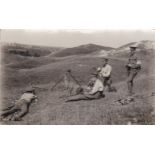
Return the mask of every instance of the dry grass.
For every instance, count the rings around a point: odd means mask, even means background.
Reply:
[[[117,93],[110,93],[106,92],[106,97],[98,100],[90,101],[86,101],[72,102],[66,103],[64,98],[59,97],[66,94],[66,92],[59,89],[55,91],[51,92],[50,89],[53,85],[55,81],[59,79],[67,69],[72,69],[73,73],[82,84],[86,83],[89,78],[90,73],[93,71],[93,67],[101,66],[101,59],[96,57],[86,56],[73,56],[75,57],[70,57],[59,59],[51,57],[45,57],[37,58],[33,61],[29,59],[23,62],[12,59],[12,64],[4,66],[4,70],[5,76],[3,80],[3,106],[7,106],[14,100],[18,98],[23,90],[31,83],[35,84],[41,87],[47,88],[47,90],[43,90],[37,89],[37,94],[39,99],[38,103],[32,105],[29,112],[23,119],[23,121],[19,122],[6,122],[6,124],[82,124],[91,124],[95,125],[110,124],[126,124],[130,123],[135,124],[155,124],[152,120],[154,118],[150,115],[153,110],[153,97],[144,99],[137,97],[134,102],[126,105],[120,105],[113,102],[121,97],[125,97],[127,91],[125,79],[126,79],[125,62],[118,59],[111,59],[110,63],[113,67],[113,82],[117,89]],[[138,74],[135,90],[140,97],[144,94],[148,94],[154,91],[155,80],[153,75],[151,76],[149,65],[151,63],[145,60],[143,64],[143,69],[139,75]],[[25,67],[26,62],[31,67]]]

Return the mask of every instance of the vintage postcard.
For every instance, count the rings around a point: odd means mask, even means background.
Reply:
[[[1,79],[1,93],[0,124],[20,125],[24,124],[29,125],[104,125],[144,125],[150,125],[155,124],[155,73],[154,69],[155,55],[155,30],[92,30],[88,29],[70,30],[39,30],[17,29],[0,29]]]

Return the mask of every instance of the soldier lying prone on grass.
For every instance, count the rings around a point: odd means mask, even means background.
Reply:
[[[1,119],[2,121],[9,120],[16,121],[20,121],[23,116],[28,113],[28,110],[30,105],[34,100],[37,101],[37,96],[35,94],[35,90],[33,89],[29,89],[25,91],[20,98],[21,99],[16,100],[14,104],[14,105],[9,108],[9,106],[7,109],[3,110],[3,111],[1,115]],[[12,116],[13,117],[8,117],[8,116]]]

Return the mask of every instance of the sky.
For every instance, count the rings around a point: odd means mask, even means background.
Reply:
[[[91,43],[106,46],[114,47],[118,47],[131,42],[135,42],[143,40],[150,40],[155,41],[155,30],[91,30],[87,29],[73,30],[40,30],[20,29],[4,29],[2,30],[1,31],[1,41],[3,42],[18,43],[26,44],[39,45],[47,46],[64,47],[72,47],[84,44],[88,44]]]

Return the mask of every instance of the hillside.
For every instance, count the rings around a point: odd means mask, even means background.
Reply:
[[[64,48],[56,47],[50,47],[42,46],[28,45],[12,43],[13,44],[4,44],[2,48],[3,55],[2,59],[2,63],[6,64],[18,62],[25,60],[28,60],[36,57],[40,57],[49,55],[57,52],[63,49]]]
[[[117,50],[121,50],[122,49],[127,48],[135,44],[136,44],[136,42],[133,42],[126,44],[117,48]]]
[[[73,74],[81,84],[86,84],[90,77],[90,74],[94,71],[93,67],[97,67],[102,65],[102,56],[98,58],[98,55],[93,54],[95,50],[99,50],[97,53],[101,51],[101,47],[97,47],[93,49],[91,54],[85,54],[85,52],[78,55],[72,55],[72,57],[55,57],[55,54],[51,54],[38,57],[31,57],[23,56],[16,54],[10,54],[9,52],[5,55],[3,55],[3,59],[8,60],[3,62],[3,71],[4,75],[3,82],[3,100],[2,98],[3,107],[5,107],[20,96],[20,95],[31,83],[37,86],[46,89],[36,89],[39,100],[37,104],[33,104],[30,109],[30,113],[24,117],[22,122],[6,122],[6,124],[127,124],[129,121],[136,124],[154,124],[151,113],[153,110],[152,102],[153,98],[141,99],[142,95],[154,92],[155,90],[154,86],[155,84],[154,70],[150,69],[153,67],[155,58],[147,50],[147,53],[142,55],[143,61],[142,71],[137,76],[134,89],[140,97],[135,99],[137,100],[131,104],[125,105],[118,105],[113,102],[122,97],[126,96],[127,89],[126,82],[126,73],[125,66],[128,54],[123,55],[109,55],[109,62],[113,67],[112,80],[113,78],[113,84],[117,89],[117,93],[110,93],[106,92],[106,97],[100,100],[92,101],[81,101],[77,102],[65,103],[65,98],[61,98],[59,97],[68,94],[62,87],[55,89],[52,93],[50,90],[55,83],[63,76],[66,70],[72,69]],[[87,45],[82,45],[81,49],[88,49],[91,48]],[[42,46],[42,50],[44,49]]]
[[[138,42],[134,42],[126,44],[114,50],[113,54],[117,54],[121,53],[119,54],[125,53],[129,53],[130,49],[129,47],[132,45],[136,45],[137,47],[137,52],[146,53],[146,52],[149,53],[147,52],[154,53],[155,53],[155,42],[154,41],[145,40]]]
[[[106,92],[106,97],[102,99],[94,101],[81,101],[77,102],[65,103],[65,98],[60,98],[60,96],[66,95],[67,92],[62,89],[58,88],[55,91],[51,92],[50,89],[54,84],[63,74],[62,65],[64,70],[68,68],[74,64],[73,73],[77,78],[78,80],[82,79],[81,83],[86,81],[88,79],[91,72],[91,66],[99,66],[98,59],[90,59],[90,61],[85,63],[83,58],[70,59],[70,61],[65,60],[61,62],[61,64],[56,63],[40,67],[36,69],[24,70],[20,69],[20,71],[11,74],[10,79],[4,83],[9,85],[8,88],[5,88],[5,94],[3,100],[3,104],[7,104],[18,97],[28,84],[32,81],[36,85],[42,88],[46,88],[47,90],[36,89],[39,100],[37,104],[33,104],[30,110],[30,113],[24,117],[22,122],[7,122],[7,124],[126,124],[130,122],[137,124],[152,124],[152,118],[150,114],[153,111],[152,106],[152,98],[148,100],[149,99],[142,100],[141,97],[142,94],[148,94],[155,91],[154,86],[155,77],[150,74],[145,74],[143,70],[138,76],[135,89],[140,98],[137,98],[135,102],[123,106],[118,104],[115,104],[114,101],[122,97],[126,96],[127,89],[125,80],[126,76],[125,71],[123,67],[124,66],[123,62],[119,61],[115,61],[111,60],[110,63],[114,66],[113,79],[113,83],[117,89],[117,93],[110,93]],[[79,66],[78,63],[83,64],[83,66]],[[14,82],[11,80],[16,77],[14,80]],[[88,66],[90,70],[88,72]],[[57,69],[54,68],[57,66]],[[11,83],[8,81],[12,81]]]
[[[67,48],[53,55],[57,57],[62,57],[74,55],[84,55],[88,54],[97,53],[99,51],[103,50],[108,51],[113,49],[112,47],[100,46],[101,45],[91,44],[85,44],[87,45],[83,45],[71,48]]]
[[[131,45],[135,45],[136,44],[138,48],[143,49],[155,49],[155,41],[145,40],[143,40],[139,42],[132,42],[119,47],[120,48],[117,48],[117,50],[120,49],[122,49],[130,47]]]

